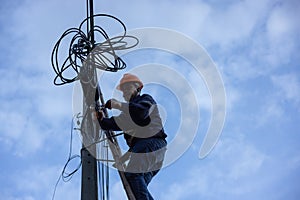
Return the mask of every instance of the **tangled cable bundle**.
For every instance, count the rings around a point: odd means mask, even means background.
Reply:
[[[120,24],[123,30],[123,34],[122,35],[110,38],[102,26],[94,25],[93,29],[89,30],[87,34],[83,31],[83,27],[88,25],[89,17],[83,20],[78,28],[71,28],[65,31],[55,45],[51,57],[52,66],[56,74],[54,81],[55,86],[73,82],[80,79],[80,71],[82,67],[87,68],[85,72],[97,69],[114,72],[126,68],[126,64],[116,53],[116,51],[130,49],[138,44],[138,38],[126,34],[126,28],[123,22],[114,16],[106,14],[98,14],[93,16],[93,18],[100,17],[106,17],[111,19]],[[59,50],[63,40],[71,36],[71,40],[69,45],[67,58],[64,59],[61,65],[59,61]],[[91,41],[91,34],[103,38],[103,41],[98,43]]]

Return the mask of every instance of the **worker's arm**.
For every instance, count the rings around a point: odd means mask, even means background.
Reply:
[[[128,119],[128,114],[127,114],[123,112],[118,116],[113,116],[109,118],[101,117],[103,118],[98,118],[99,126],[100,124],[101,129],[105,130],[118,131],[128,131],[132,129],[133,128],[132,119],[131,121],[129,117]]]
[[[98,118],[99,124],[101,127],[101,129],[105,130],[120,131],[121,131],[120,127],[118,126],[113,117],[109,118],[105,118],[99,119]]]
[[[150,114],[152,110],[155,103],[153,99],[150,95],[143,95],[142,98],[137,101],[133,102],[125,103],[121,103],[121,105],[120,110],[124,112],[129,112],[130,116],[135,123],[141,126],[145,126],[149,124],[151,120],[150,118]]]

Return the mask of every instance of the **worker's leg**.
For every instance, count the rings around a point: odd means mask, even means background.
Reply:
[[[149,191],[147,187],[150,182],[152,178],[152,176],[151,172],[148,172],[148,167],[149,169],[150,162],[153,162],[153,158],[149,157],[149,154],[147,154],[150,150],[148,144],[147,146],[148,142],[149,141],[145,140],[144,141],[140,141],[131,149],[134,154],[135,155],[131,155],[125,174],[126,178],[130,185],[136,199],[137,200],[153,200],[153,197],[151,196]]]
[[[144,173],[144,179],[147,185],[149,184],[152,179],[157,173],[159,170],[156,170],[158,171],[152,172]],[[154,200],[154,199],[150,193],[149,191],[148,196],[149,200]]]
[[[132,191],[133,192],[136,199],[137,200],[153,200],[153,198],[148,190],[147,186],[152,178],[151,174],[147,173],[132,173],[126,172],[125,175],[129,184],[130,184]]]
[[[160,168],[161,168],[165,151],[166,142],[160,139],[153,138],[149,139],[141,140],[137,142],[131,150],[135,154],[132,154],[127,167],[125,175],[132,189],[134,194],[137,199],[146,200],[153,200],[153,198],[149,192],[147,187],[151,180],[156,175]]]

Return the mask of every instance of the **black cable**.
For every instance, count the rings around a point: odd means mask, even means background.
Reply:
[[[117,55],[116,51],[132,48],[138,44],[138,39],[133,36],[127,35],[125,24],[118,18],[107,14],[98,14],[86,18],[80,23],[79,28],[71,28],[66,30],[55,44],[51,56],[51,63],[56,76],[54,79],[54,85],[62,85],[73,82],[80,79],[80,69],[84,65],[86,67],[114,72],[126,68],[126,63]],[[110,18],[120,25],[124,32],[119,36],[110,38],[107,32],[101,26],[97,25],[89,28],[88,19],[100,17]],[[68,52],[67,57],[63,59],[61,63],[59,62],[60,50],[62,43],[67,37],[71,37],[70,43],[68,47]],[[92,33],[104,40],[98,43],[93,44],[90,40],[90,36]],[[83,26],[87,26],[88,33],[84,33]]]
[[[72,155],[72,151],[73,135],[73,130],[75,130],[73,126],[74,124],[74,118],[73,116],[71,123],[70,141],[69,149],[68,158],[59,177],[55,185],[52,197],[52,200],[54,200],[57,187],[61,179],[65,182],[67,182],[71,180],[73,176],[80,168],[82,163],[81,162],[81,156],[77,154]],[[76,168],[72,171],[70,172],[66,172],[66,169],[71,160],[75,159],[76,158],[80,158],[80,162]],[[77,114],[76,116],[78,119],[79,115],[79,114]]]
[[[100,155],[100,159],[97,159],[98,167],[98,178],[99,192],[99,196],[101,200],[108,200],[110,199],[109,192],[109,167],[108,162],[111,162],[108,160],[109,154],[108,145],[108,141],[107,139],[103,139],[102,138],[103,142],[98,144],[97,146],[98,152],[99,157]],[[101,138],[105,137],[105,135],[103,131],[101,131]]]
[[[54,200],[56,192],[56,190],[61,178],[61,173],[59,177],[60,178],[58,178],[54,187],[54,190],[52,196],[52,200]]]

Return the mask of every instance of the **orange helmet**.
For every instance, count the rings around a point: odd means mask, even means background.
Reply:
[[[141,80],[135,75],[129,73],[125,73],[120,81],[119,85],[117,87],[118,90],[121,90],[121,86],[125,83],[133,82],[136,83],[140,84],[139,85],[140,90],[141,89],[143,88],[143,84]]]

